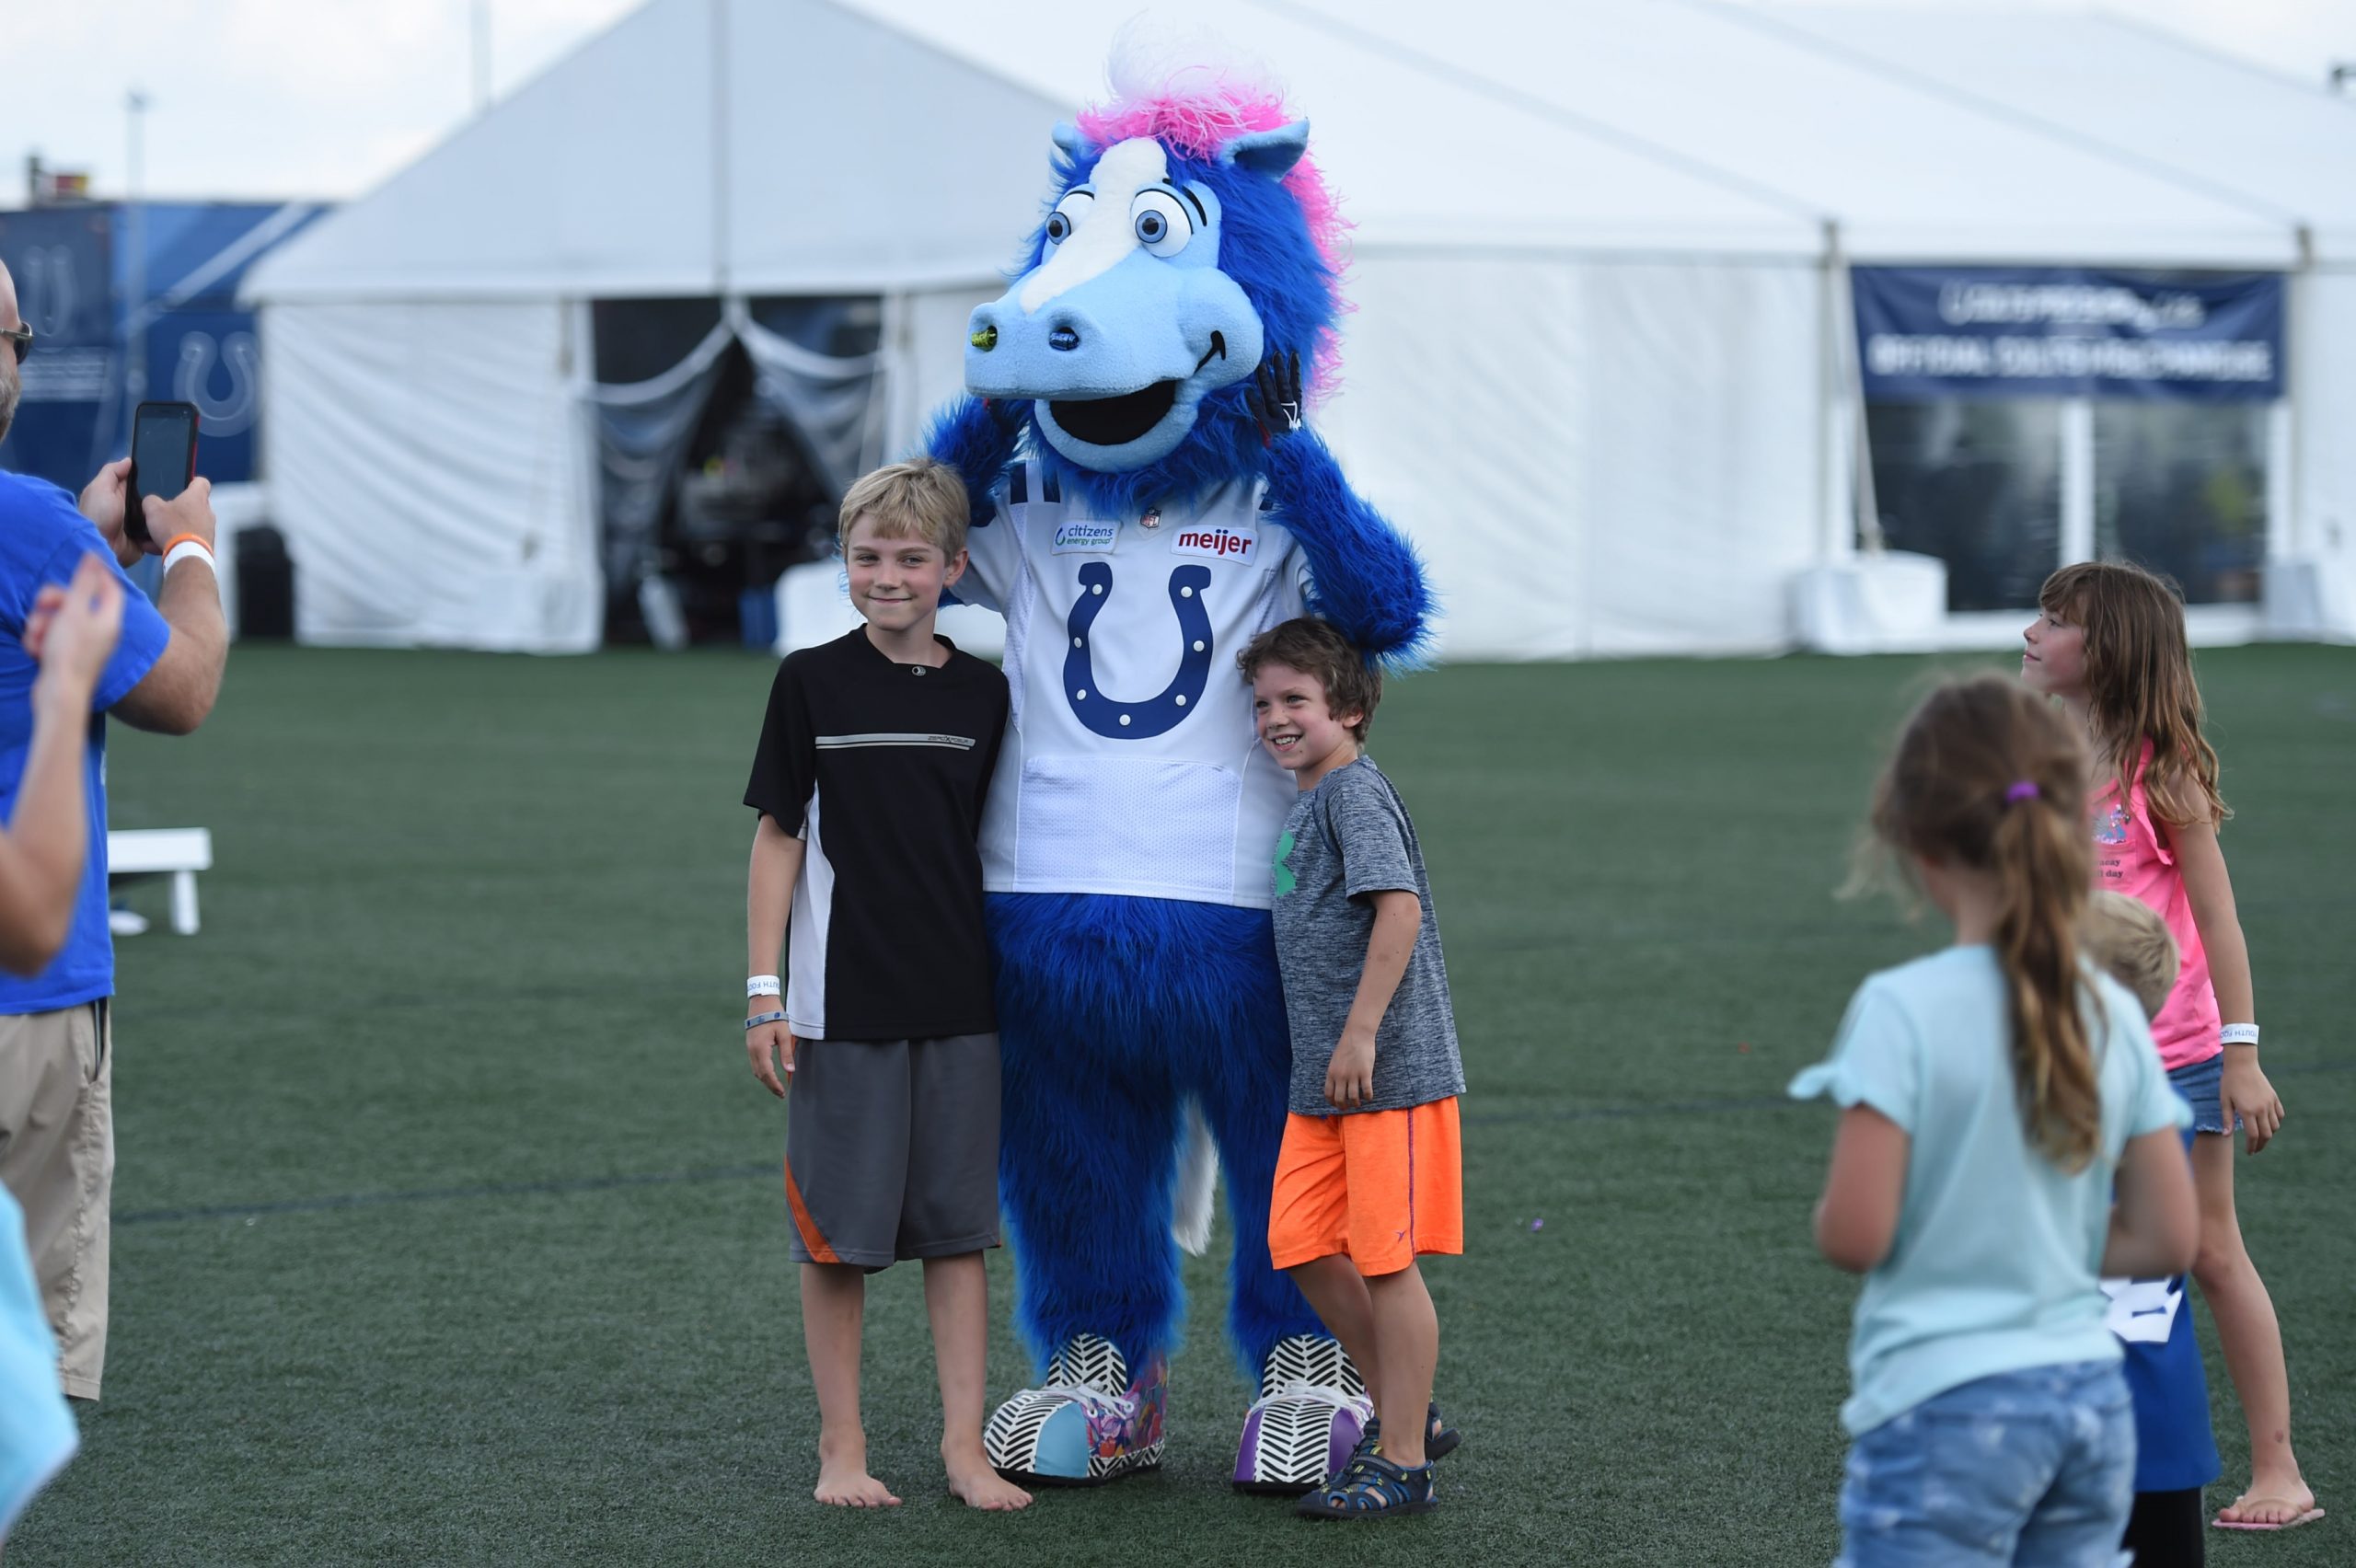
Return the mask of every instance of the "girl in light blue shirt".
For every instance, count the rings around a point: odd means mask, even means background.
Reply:
[[[1841,1415],[1854,1439],[1842,1495],[1842,1568],[1893,1564],[2114,1564],[2132,1497],[2136,1449],[2129,1401],[2099,1277],[2170,1275],[2188,1265],[2197,1240],[2197,1209],[2177,1133],[2188,1114],[2165,1077],[2140,1007],[2123,988],[2081,963],[2074,933],[2091,880],[2085,745],[2060,713],[2014,683],[1991,675],[1939,687],[1911,715],[1875,791],[1871,836],[1955,927],[1953,947],[1869,978],[1854,997],[1830,1059],[1793,1080],[1795,1097],[1829,1096],[1843,1108],[1815,1229],[1817,1245],[1835,1265],[1865,1275],[1850,1346],[1853,1392]]]

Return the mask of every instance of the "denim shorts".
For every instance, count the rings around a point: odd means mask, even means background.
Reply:
[[[2223,1134],[2229,1131],[2223,1122],[2221,1095],[2222,1073],[2224,1057],[2223,1051],[2208,1059],[2171,1070],[2167,1074],[2170,1084],[2191,1109],[2194,1120],[2193,1130],[2200,1134]],[[2237,1115],[2233,1130],[2240,1130],[2241,1121]]]
[[[1929,1568],[1933,1565],[2017,1564],[2028,1568],[2118,1568],[2126,1562],[2119,1544],[2132,1505],[2136,1445],[2130,1393],[2116,1362],[2078,1362],[1992,1376],[1946,1390],[1855,1438],[1850,1452],[1839,1506],[1845,1541],[1834,1568]]]

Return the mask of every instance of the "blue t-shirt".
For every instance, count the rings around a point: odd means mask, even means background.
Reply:
[[[2110,1301],[2108,1326],[2120,1341],[2124,1356],[2122,1372],[2131,1391],[2137,1438],[2136,1492],[2177,1492],[2203,1486],[2220,1477],[2222,1467],[2215,1445],[2203,1364],[2186,1296],[2186,1275],[2165,1279],[2102,1281]],[[2183,1136],[2189,1155],[2194,1135],[2188,1127]]]
[[[95,553],[113,566],[112,557],[97,528],[81,515],[68,493],[39,478],[0,472],[0,815],[14,823],[17,792],[32,736],[31,690],[39,667],[21,644],[24,625],[40,586],[68,582],[84,555]],[[122,577],[126,595],[121,639],[95,693],[85,769],[89,845],[73,927],[64,948],[46,970],[29,979],[0,972],[0,1016],[55,1010],[108,997],[113,991],[113,955],[108,919],[103,715],[143,679],[164,651],[170,629],[152,604]]]
[[[1978,945],[1951,948],[1868,978],[1854,998],[1830,1059],[1792,1080],[1794,1098],[1829,1096],[1844,1108],[1867,1104],[1907,1132],[1910,1141],[1900,1214],[1889,1254],[1866,1278],[1857,1304],[1850,1354],[1854,1392],[1841,1412],[1848,1432],[1861,1435],[1945,1390],[1995,1374],[2079,1361],[2119,1361],[2119,1344],[2105,1326],[2108,1301],[2096,1281],[2111,1209],[2111,1176],[2130,1138],[2189,1123],[2189,1112],[2166,1080],[2141,1007],[2115,980],[2088,969],[2088,1031],[2098,1057],[2102,1133],[2096,1157],[2079,1172],[2063,1172],[2030,1143],[2015,1088],[2005,979],[1993,949]]]

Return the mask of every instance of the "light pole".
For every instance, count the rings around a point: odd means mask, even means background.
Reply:
[[[142,203],[144,175],[144,115],[150,103],[145,94],[134,86],[126,97],[128,156],[127,163],[125,232],[129,250],[125,309],[126,401],[133,409],[145,398],[146,383],[144,312],[146,294],[146,266]]]

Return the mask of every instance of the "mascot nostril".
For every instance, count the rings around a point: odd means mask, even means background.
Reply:
[[[1331,365],[1342,259],[1340,218],[1277,90],[1229,62],[1195,62],[1125,33],[1112,67],[1116,97],[1057,130],[1049,215],[1034,233],[1028,269],[974,320],[968,392],[938,417],[927,446],[964,478],[973,512],[959,598],[1008,615],[1006,666],[1015,700],[980,830],[1004,1071],[999,1186],[1016,1259],[1018,1320],[1043,1378],[998,1407],[984,1433],[992,1465],[1046,1483],[1096,1484],[1161,1463],[1169,1366],[1181,1309],[1176,1236],[1196,1251],[1208,1240],[1213,1177],[1223,1166],[1234,1237],[1229,1327],[1253,1389],[1232,1479],[1246,1490],[1305,1492],[1348,1458],[1370,1412],[1362,1380],[1267,1251],[1272,1189],[1294,1067],[1272,936],[1277,841],[1297,788],[1259,746],[1237,651],[1264,627],[1310,612],[1335,624],[1369,659],[1411,660],[1424,640],[1430,600],[1413,550],[1358,495],[1299,409]],[[1080,352],[1057,338],[1087,321]]]
[[[1055,329],[1049,335],[1048,342],[1051,348],[1059,352],[1069,352],[1077,350],[1080,343],[1080,334],[1072,328],[1067,326]]]

